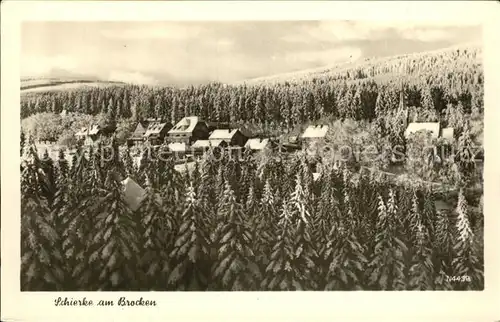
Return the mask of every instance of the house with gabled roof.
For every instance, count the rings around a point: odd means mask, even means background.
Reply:
[[[325,138],[329,128],[327,125],[309,125],[304,132],[300,137],[301,141],[310,140],[314,140],[323,139]]]
[[[226,143],[222,140],[199,140],[195,142],[194,143],[191,147],[195,149],[206,149],[210,148],[226,146],[224,143]]]
[[[316,146],[321,142],[323,142],[327,134],[329,129],[328,125],[318,124],[320,125],[312,125],[308,126],[302,134],[298,138],[298,142],[301,146],[301,148],[306,149],[312,149]]]
[[[220,141],[224,141],[229,146],[236,146],[243,147],[249,138],[243,134],[239,129],[216,129],[211,133],[209,137],[209,141],[213,141],[215,142]]]
[[[260,139],[262,138],[252,138],[248,140],[245,145],[245,148],[252,151],[261,151],[263,150],[271,144],[270,139],[266,138]]]
[[[187,144],[178,142],[168,143],[168,148],[170,152],[184,154],[187,150]]]
[[[209,135],[209,131],[206,123],[195,116],[188,116],[190,117],[185,117],[171,128],[168,132],[167,139],[169,143],[183,143],[189,145],[193,143],[198,140],[204,140],[208,139]]]
[[[412,122],[414,123],[409,123],[407,129],[406,129],[404,134],[406,138],[407,138],[411,137],[409,136],[416,133],[425,131],[430,132],[431,136],[433,139],[437,139],[439,137],[440,133],[440,123],[438,122]]]
[[[131,145],[139,143],[144,141],[145,139],[144,135],[148,126],[149,122],[147,121],[139,121],[136,126],[133,132],[129,138],[128,140],[128,144]]]
[[[195,154],[200,155],[209,150],[210,149],[215,149],[217,148],[222,149],[227,147],[228,146],[226,142],[222,140],[199,140],[195,142],[194,142],[192,146],[191,147],[192,152]]]
[[[425,131],[430,132],[431,138],[435,139],[439,138],[443,138],[449,141],[454,141],[454,128],[449,127],[447,128],[441,128],[440,123],[438,122],[414,122],[409,124],[405,132],[405,137],[408,138],[413,134],[418,132]]]
[[[167,122],[152,122],[150,123],[149,123],[143,135],[145,140],[149,142],[153,145],[158,145],[163,143],[164,142],[169,130],[172,128],[171,124]]]

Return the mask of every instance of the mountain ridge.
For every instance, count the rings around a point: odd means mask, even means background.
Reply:
[[[482,50],[481,42],[475,41],[456,45],[435,50],[396,55],[383,57],[367,57],[319,67],[265,76],[241,80],[222,84],[232,86],[245,85],[256,85],[269,83],[286,82],[293,82],[300,81],[305,79],[338,74],[348,71],[353,71],[360,69],[374,67],[381,64],[395,62],[402,59],[415,58],[426,56],[438,55],[442,53],[465,49]],[[33,77],[25,76],[21,78],[21,93],[25,93],[37,91],[47,91],[62,90],[87,86],[122,86],[130,83],[123,81],[114,81],[102,79],[97,77],[80,75],[70,75],[69,72],[65,76],[57,77],[52,76],[42,77]],[[160,84],[156,85],[144,84],[136,84],[139,85],[186,88],[193,85],[177,84]],[[206,83],[221,83],[216,81]]]
[[[362,58],[351,61],[303,70],[253,78],[232,83],[235,85],[245,85],[243,84],[253,85],[261,83],[269,83],[293,81],[299,81],[303,79],[328,74],[334,74],[346,71],[352,69],[364,68],[386,62],[395,61],[411,57],[416,57],[430,55],[435,55],[456,50],[466,50],[464,49],[482,50],[482,44],[478,41],[473,42],[469,42],[434,50],[411,53],[382,57],[370,57]]]

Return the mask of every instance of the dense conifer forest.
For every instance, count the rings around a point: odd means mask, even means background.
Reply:
[[[483,114],[483,74],[480,49],[467,47],[458,49],[387,59],[284,81],[229,85],[215,83],[185,88],[120,85],[22,94],[21,173],[21,287],[22,291],[63,290],[71,291],[180,290],[200,291],[249,290],[481,290],[484,286],[482,174],[477,161],[465,157],[482,144]],[[56,141],[77,131],[79,126],[96,119],[116,123],[126,137],[135,121],[148,117],[159,117],[175,123],[187,115],[196,115],[207,121],[229,121],[250,127],[255,135],[277,136],[299,132],[309,123],[328,123],[331,129],[323,144],[330,146],[373,144],[381,149],[401,144],[406,152],[419,151],[429,138],[424,135],[406,139],[403,120],[408,116],[412,121],[436,121],[455,130],[453,143],[435,140],[431,143],[455,150],[450,158],[421,163],[409,158],[404,164],[406,180],[391,180],[380,173],[397,164],[390,158],[365,165],[355,161],[338,164],[332,158],[313,156],[303,151],[287,154],[271,150],[256,154],[246,153],[239,158],[215,155],[211,150],[195,163],[194,171],[174,171],[175,157],[159,158],[154,148],[136,166],[129,150],[121,148],[120,134],[86,151],[79,145],[69,163],[62,148],[54,161],[36,149],[36,141]],[[121,180],[128,176],[147,189],[147,197],[137,210],[132,211],[123,200]],[[454,208],[443,210],[435,205],[444,199]],[[60,117],[62,110],[75,113],[69,120]],[[427,182],[446,184],[446,191]],[[375,171],[361,171],[367,167]]]

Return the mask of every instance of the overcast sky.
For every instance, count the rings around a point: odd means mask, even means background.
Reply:
[[[21,76],[53,76],[57,77],[68,76],[97,77],[101,79],[150,84],[178,84],[201,83],[211,81],[232,82],[252,78],[324,66],[359,58],[388,56],[437,49],[467,42],[480,41],[482,36],[480,26],[454,26],[442,22],[438,25],[427,25],[420,23],[391,24],[384,22],[324,21],[297,21],[289,22],[278,21],[274,22],[38,22],[24,23],[22,27]]]

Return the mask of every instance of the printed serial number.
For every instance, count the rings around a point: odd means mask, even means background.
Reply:
[[[462,275],[464,276],[446,276],[446,280],[449,282],[471,282],[471,277],[467,275]]]

